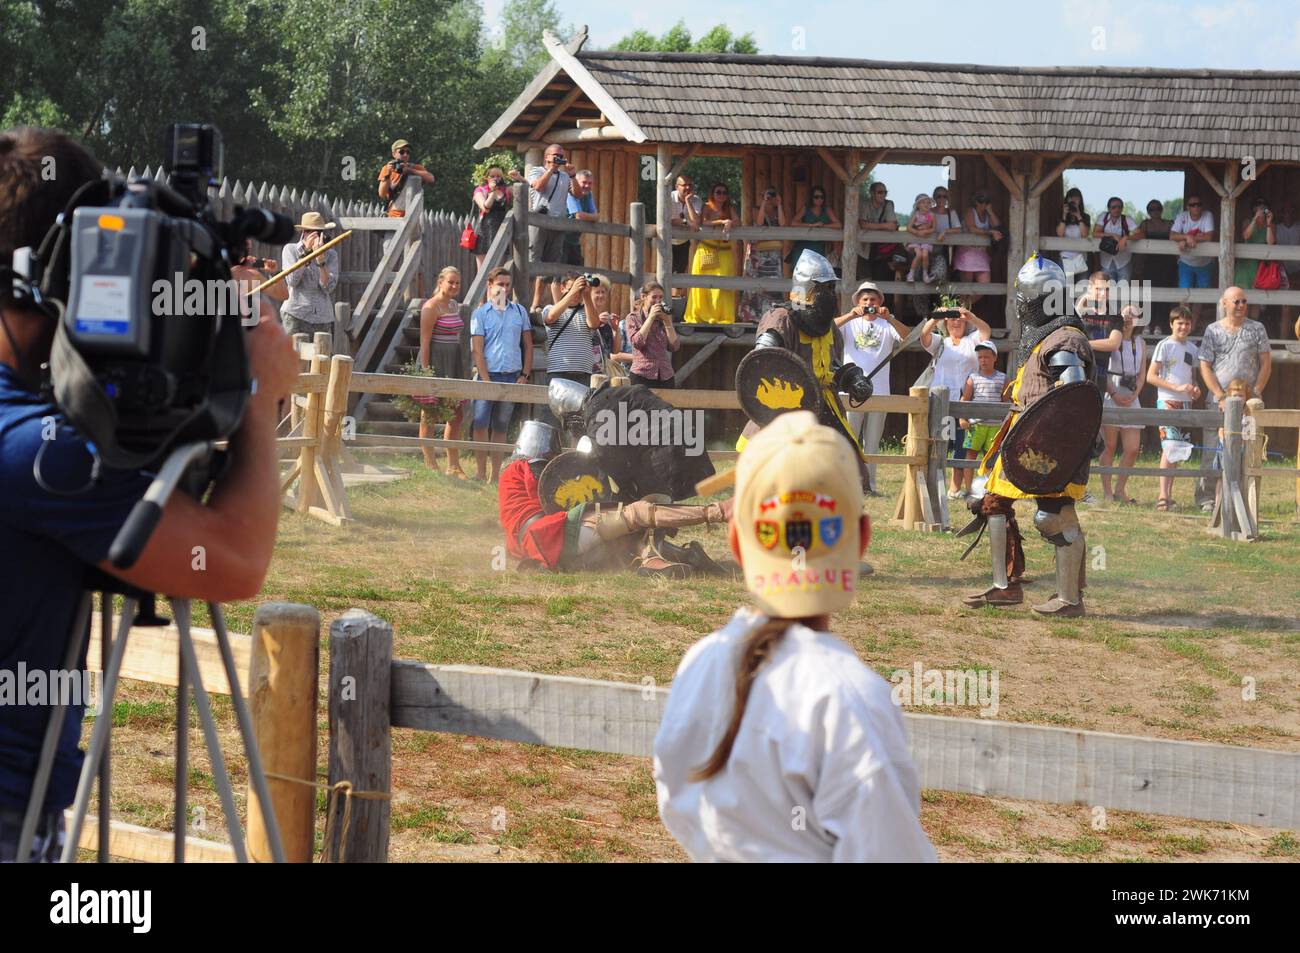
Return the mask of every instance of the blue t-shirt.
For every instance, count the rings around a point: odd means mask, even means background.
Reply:
[[[567,200],[568,218],[573,219],[576,213],[582,212],[594,215],[597,211],[597,206],[594,197],[594,193],[590,192],[580,198],[569,194]],[[565,244],[576,245],[580,244],[581,234],[566,232],[564,236]]]
[[[484,353],[489,373],[519,372],[523,370],[521,335],[526,331],[531,332],[530,320],[523,306],[515,302],[509,302],[503,312],[497,309],[488,301],[471,314],[470,335],[484,337]]]
[[[114,537],[151,480],[142,473],[104,470],[97,485],[75,495],[61,496],[40,487],[33,476],[33,463],[42,445],[46,445],[39,470],[44,483],[58,490],[74,492],[89,481],[92,461],[84,440],[63,424],[55,406],[28,390],[10,368],[0,363],[0,607],[0,669],[16,680],[20,661],[27,673],[63,670],[69,632],[82,591],[86,568],[104,560]],[[22,811],[26,806],[52,704],[12,704],[0,699],[0,806]],[[73,802],[83,756],[78,747],[82,722],[82,705],[67,712],[45,803],[46,810],[65,808]],[[77,666],[84,671],[84,654]]]

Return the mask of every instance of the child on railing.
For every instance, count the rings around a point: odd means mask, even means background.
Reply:
[[[914,211],[907,227],[908,233],[922,239],[932,238],[935,232],[935,216],[931,213],[932,203],[929,195],[922,193],[915,198]],[[934,245],[927,241],[907,243],[906,248],[914,253],[915,257],[906,278],[909,283],[915,281],[918,267],[920,268],[923,282],[931,283],[933,279],[930,270],[930,255]]]

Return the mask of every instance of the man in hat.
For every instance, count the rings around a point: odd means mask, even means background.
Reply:
[[[821,423],[842,433],[850,442],[858,458],[864,486],[868,476],[860,445],[847,420],[839,399],[840,391],[846,392],[855,406],[864,403],[873,393],[872,384],[861,367],[845,362],[843,336],[835,322],[837,305],[836,285],[838,280],[829,261],[818,253],[805,249],[795,265],[789,307],[774,307],[764,314],[757,327],[755,349],[777,347],[790,351],[806,363],[822,389]],[[760,427],[752,419],[736,445],[740,451]]]
[[[558,436],[552,427],[539,421],[528,421],[522,426],[514,454],[501,472],[498,490],[499,519],[506,536],[507,551],[522,564],[554,571],[636,569],[642,574],[680,576],[690,571],[687,563],[665,558],[657,549],[653,531],[696,525],[725,524],[730,516],[731,500],[699,506],[661,504],[649,498],[626,504],[584,503],[547,515],[540,497],[540,481],[547,464],[560,453]]]
[[[395,206],[410,176],[414,175],[420,179],[422,184],[433,184],[435,178],[424,166],[411,160],[411,149],[408,141],[400,138],[393,142],[391,149],[392,159],[384,164],[378,175],[378,193],[386,202],[387,216],[392,217],[404,217],[405,211]]]
[[[964,598],[967,607],[1019,605],[1024,599],[1020,581],[1025,566],[1022,539],[1013,508],[1017,500],[1033,499],[1038,506],[1033,525],[1055,547],[1056,594],[1032,610],[1044,616],[1075,617],[1084,615],[1083,595],[1086,542],[1074,505],[1086,495],[1090,455],[1100,424],[1100,395],[1092,384],[1095,356],[1081,321],[1067,302],[1065,274],[1061,266],[1035,253],[1020,270],[1015,286],[1016,306],[1022,329],[1017,373],[1010,390],[1012,409],[982,460],[979,475],[987,478],[985,493],[967,503],[976,518],[962,533],[988,527],[994,585]],[[1081,405],[1057,399],[1056,389],[1081,382],[1092,388],[1096,427],[1085,422]],[[1060,473],[1059,491],[1032,484],[1035,474]],[[1034,425],[1022,439],[1014,425],[1033,410]],[[1019,477],[1008,476],[1008,467],[1014,466]]]
[[[288,297],[281,310],[281,322],[289,335],[333,330],[334,310],[330,295],[339,280],[338,253],[337,248],[329,250],[302,268],[285,277],[284,281],[288,288]],[[284,268],[288,268],[317,249],[328,240],[328,233],[336,227],[336,223],[326,221],[318,211],[305,212],[296,228],[299,232],[299,240],[284,246],[282,258]]]

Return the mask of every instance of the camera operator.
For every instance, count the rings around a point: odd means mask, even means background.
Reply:
[[[339,253],[337,248],[332,248],[308,264],[285,277],[284,282],[288,288],[288,298],[281,310],[281,321],[288,334],[332,331],[334,323],[334,310],[330,295],[339,282]],[[300,234],[299,241],[285,245],[282,252],[283,267],[288,268],[329,241],[328,233],[336,227],[336,222],[326,222],[319,212],[305,212],[296,228]]]
[[[259,591],[271,558],[280,506],[279,477],[274,444],[278,402],[288,394],[299,366],[285,332],[265,317],[246,337],[251,377],[257,382],[239,428],[230,439],[231,464],[204,506],[182,492],[172,495],[138,562],[130,570],[116,570],[106,561],[109,545],[152,480],[145,472],[103,470],[94,478],[87,442],[63,424],[59,410],[40,392],[40,364],[49,360],[56,325],[52,316],[15,300],[7,277],[0,287],[0,599],[0,669],[52,672],[63,668],[66,644],[89,568],[97,567],[143,590],[217,602],[251,598]],[[0,132],[0,266],[8,268],[16,248],[37,247],[78,188],[101,175],[101,166],[76,142],[53,130],[23,128]],[[0,710],[0,861],[13,860],[51,706],[1,705]],[[73,802],[83,755],[78,749],[82,706],[72,706],[65,722],[31,860],[58,859],[63,832],[62,811]],[[52,157],[58,175],[46,181],[41,174],[44,162]],[[44,445],[40,468],[41,486],[33,473],[35,458]]]
[[[576,181],[574,166],[568,161],[562,144],[551,144],[546,148],[542,165],[527,169],[527,178],[531,191],[530,211],[535,215],[566,219],[568,215],[568,197],[581,198],[581,191]],[[530,226],[530,262],[564,263],[564,232]],[[545,279],[539,275],[535,278],[530,312],[538,310],[541,306]]]
[[[411,161],[411,151],[409,142],[403,138],[393,142],[391,149],[392,159],[384,164],[379,173],[378,194],[385,200],[388,217],[405,217],[405,211],[395,207],[410,176],[415,174],[423,184],[434,184],[435,177],[421,164]]]

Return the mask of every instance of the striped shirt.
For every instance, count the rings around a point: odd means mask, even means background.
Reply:
[[[449,303],[447,312],[436,317],[431,337],[432,343],[443,344],[459,344],[461,332],[464,324],[459,312],[459,304],[453,299]]]
[[[982,375],[977,371],[971,374],[968,379],[973,385],[972,401],[977,402],[997,403],[1001,401],[1001,396],[1007,380],[1006,374],[995,370],[993,374],[987,377]],[[971,418],[974,422],[981,423],[995,422],[1001,419],[1001,415],[996,418]]]
[[[593,347],[593,331],[587,326],[585,311],[581,308],[570,308],[563,311],[554,323],[548,326],[548,342],[547,369],[549,373],[568,373],[591,374],[596,365],[595,354]]]

